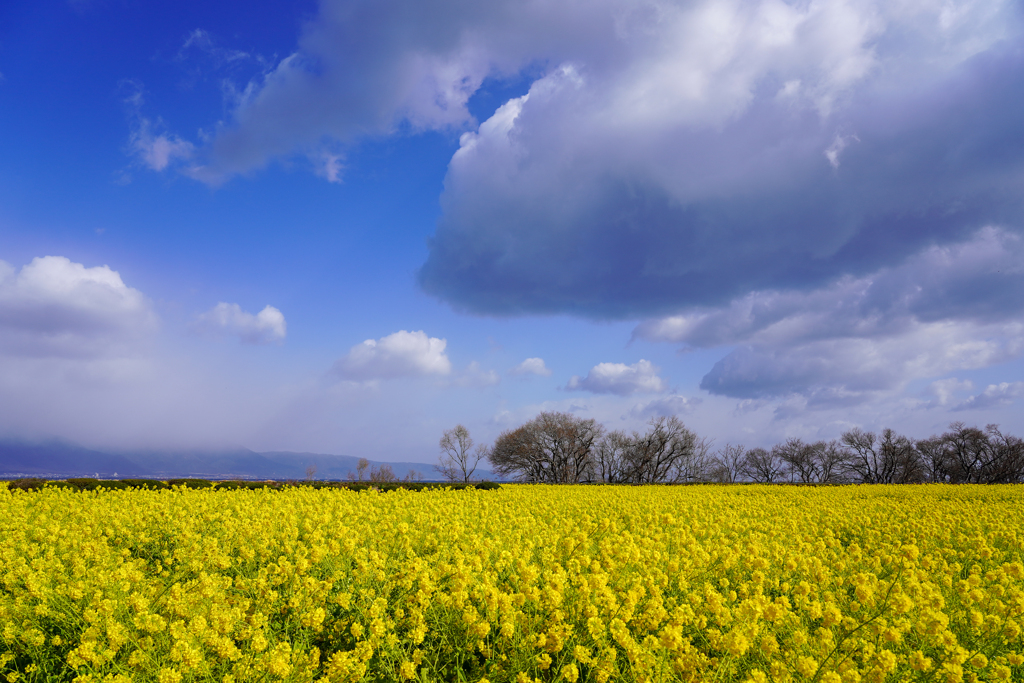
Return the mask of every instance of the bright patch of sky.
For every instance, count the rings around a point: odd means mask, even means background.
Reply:
[[[64,439],[109,448],[234,447],[362,455],[377,460],[434,461],[441,432],[461,423],[482,443],[546,410],[568,410],[626,430],[668,414],[721,444],[766,445],[787,437],[830,438],[853,426],[927,436],[956,419],[1024,433],[1024,13],[1013,0],[757,2],[638,0],[495,0],[111,3],[104,0],[14,0],[0,8],[0,438]]]

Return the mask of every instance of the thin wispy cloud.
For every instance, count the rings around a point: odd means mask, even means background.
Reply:
[[[177,61],[187,61],[193,53],[198,52],[213,62],[215,66],[221,66],[252,59],[252,55],[245,51],[231,48],[221,45],[209,31],[201,28],[196,28],[188,34],[178,51],[176,57]]]
[[[131,128],[128,143],[128,151],[137,163],[151,171],[161,172],[171,167],[178,166],[192,159],[196,152],[196,145],[167,130],[161,118],[152,119],[143,114],[145,100],[141,84],[134,81],[125,81],[121,86],[128,92],[123,101],[127,109]]]
[[[690,397],[674,394],[635,405],[630,411],[630,415],[643,419],[648,419],[652,417],[666,417],[692,414],[704,401],[699,397]]]

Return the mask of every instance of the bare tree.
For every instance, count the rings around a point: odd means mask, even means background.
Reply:
[[[926,439],[919,440],[915,445],[920,455],[926,479],[931,482],[940,483],[950,483],[951,475],[945,441],[942,436],[933,436]]]
[[[976,427],[967,427],[961,422],[954,422],[943,435],[919,441],[917,447],[921,454],[929,479],[937,482],[960,483],[1014,483],[1024,480],[1024,442],[1017,437],[1003,434],[996,425],[989,424],[984,431]]]
[[[446,430],[440,440],[439,445],[441,452],[437,469],[448,481],[470,482],[472,475],[476,469],[478,464],[486,455],[486,448],[482,445],[473,451],[473,441],[468,430],[463,425],[459,424],[455,428]]]
[[[490,452],[489,459],[495,472],[503,476],[511,476],[520,481],[531,482],[547,482],[546,468],[550,465],[543,460],[544,455],[536,441],[532,422],[518,428],[502,432],[496,440]]]
[[[772,451],[783,464],[788,472],[790,482],[811,483],[818,482],[818,464],[814,445],[805,443],[801,439],[791,438],[786,441],[773,447]]]
[[[950,430],[941,437],[944,448],[942,450],[942,464],[946,480],[955,483],[980,483],[985,469],[990,465],[991,454],[986,433],[975,427],[967,427],[961,422],[955,422],[950,425]]]
[[[711,448],[714,440],[706,437],[698,437],[694,436],[692,444],[675,462],[671,470],[667,481],[678,483],[707,482],[711,479],[709,474],[713,461],[711,454]]]
[[[1019,483],[1024,482],[1024,440],[1018,437],[1001,433],[997,425],[991,424],[986,427],[991,449],[994,454],[991,466],[988,471],[989,479],[992,483]]]
[[[844,468],[848,460],[848,454],[836,441],[807,443],[797,438],[792,438],[781,444],[777,445],[772,449],[784,465],[790,481],[804,483],[837,483],[843,480]]]
[[[698,481],[706,477],[706,455],[707,451],[694,432],[690,431],[676,416],[653,418],[649,423],[651,429],[642,434],[634,432],[625,454],[626,466],[626,480],[632,483],[648,483]]]
[[[359,458],[357,465],[358,476],[358,480],[362,481],[365,472],[369,466],[369,461],[365,458]]]
[[[379,468],[375,466],[371,468],[370,475],[370,481],[374,483],[390,483],[397,482],[398,478],[389,464],[383,463]]]
[[[847,470],[858,483],[911,483],[923,481],[925,476],[925,468],[919,453],[914,444],[906,437],[897,434],[890,429],[884,429],[879,438],[874,433],[853,429],[843,434],[841,440],[848,450]]]
[[[743,445],[732,445],[727,443],[723,448],[718,451],[712,459],[709,474],[712,481],[723,483],[737,483],[745,477],[745,463],[747,452]]]
[[[833,440],[828,442],[820,441],[815,444],[816,456],[818,460],[818,482],[823,483],[841,483],[845,481],[845,472],[849,457],[848,452],[843,449],[837,441]]]
[[[876,447],[876,435],[871,432],[864,432],[857,427],[842,434],[841,441],[851,452],[850,461],[848,467],[855,480],[859,483],[889,483],[896,462],[892,460],[886,461]]]
[[[1018,437],[1004,434],[999,430],[997,425],[991,424],[986,427],[990,450],[992,454],[990,464],[984,469],[987,481],[991,483],[1018,483],[1024,481],[1024,441]]]
[[[307,466],[305,472],[306,477],[306,481],[312,481],[316,478],[317,468],[316,464],[312,464]]]
[[[512,476],[522,481],[553,483],[575,483],[585,480],[593,470],[593,454],[596,443],[604,431],[602,426],[592,419],[583,419],[567,413],[551,412],[542,412],[535,418],[519,428],[501,433],[487,455],[496,472],[505,476]]]
[[[743,471],[746,476],[755,482],[769,484],[778,482],[782,477],[784,471],[782,462],[774,450],[769,451],[761,447],[747,450],[744,461]]]
[[[672,482],[702,481],[707,479],[710,461],[708,455],[709,441],[699,438],[676,417],[657,417],[648,422],[649,428],[645,433],[633,432],[630,436],[619,430],[606,434],[595,446],[588,478],[611,483],[631,483],[638,484]]]
[[[622,483],[627,481],[627,456],[632,445],[630,437],[621,431],[614,431],[606,434],[596,445],[591,470],[587,479],[610,483]]]

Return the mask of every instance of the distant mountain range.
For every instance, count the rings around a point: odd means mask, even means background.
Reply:
[[[256,452],[246,449],[219,451],[161,451],[109,452],[94,450],[63,442],[29,443],[13,441],[0,441],[0,479],[31,477],[62,479],[75,477],[168,479],[173,478],[302,480],[308,477],[325,480],[346,480],[350,475],[358,476],[358,456],[287,452]],[[389,465],[397,478],[404,479],[412,473],[426,481],[442,479],[435,466],[425,463],[369,461],[369,466],[363,474],[363,479],[369,478],[371,469]],[[490,471],[479,471],[474,478],[495,479]]]

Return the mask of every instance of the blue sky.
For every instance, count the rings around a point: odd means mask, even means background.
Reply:
[[[757,2],[337,0],[299,3],[144,3],[127,0],[4,2],[0,13],[0,437],[68,440],[105,448],[223,447],[344,453],[382,460],[433,461],[441,432],[462,422],[481,443],[545,410],[569,410],[617,429],[638,429],[653,416],[673,414],[718,444],[768,445],[784,438],[829,439],[854,426],[926,436],[957,420],[1024,432],[1024,15],[1015,1]]]

